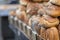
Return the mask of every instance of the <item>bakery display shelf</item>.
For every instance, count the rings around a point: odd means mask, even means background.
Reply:
[[[12,31],[16,34],[17,29],[14,27],[15,26],[10,23],[9,26],[10,29],[12,29]]]
[[[9,24],[10,27],[14,32],[16,35],[16,31],[17,29],[18,31],[18,37],[20,34],[20,32],[24,34],[26,38],[30,39],[29,38],[29,37],[21,30],[16,26],[17,25],[12,23],[14,23],[13,20],[14,22],[13,16],[10,16],[9,18],[10,22],[9,20],[10,26]],[[15,20],[16,22],[16,19]],[[11,26],[12,26],[12,27],[11,28]],[[16,29],[16,30],[15,30],[15,29]]]
[[[12,24],[10,22],[9,27],[14,33],[15,35],[15,40],[25,40],[23,39],[28,40],[28,38],[19,30]]]
[[[21,32],[29,39],[29,37],[21,30],[17,27],[15,25],[15,29],[16,28]]]
[[[9,19],[10,23],[14,25],[16,29],[17,28],[20,32],[22,32],[29,40],[46,40],[43,38],[34,31],[30,28],[32,27],[30,27],[20,20],[17,19],[17,17],[9,16]],[[39,36],[39,39],[38,38]]]

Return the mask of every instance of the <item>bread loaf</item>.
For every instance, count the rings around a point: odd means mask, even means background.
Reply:
[[[57,26],[59,24],[59,20],[56,18],[51,17],[47,15],[42,15],[44,16],[40,18],[40,22],[39,23],[45,27],[48,28],[53,26]]]
[[[19,19],[26,23],[28,23],[28,18],[25,11],[26,10],[24,6],[20,5],[19,8],[18,10],[17,8],[16,15],[18,18]]]
[[[42,8],[43,7],[39,4],[37,3],[28,3],[26,13],[27,13],[31,15],[37,15],[37,13],[38,9]]]
[[[44,9],[46,10],[48,16],[49,15],[53,17],[56,17],[60,16],[60,7],[55,5],[50,4],[52,3],[47,3],[47,6],[46,4]]]
[[[59,39],[60,37],[60,23],[58,27],[59,35]]]
[[[27,12],[23,11],[19,13],[21,14],[18,16],[18,19],[22,20],[23,22],[28,23],[28,16],[27,18],[26,13]]]
[[[16,15],[19,19],[19,17],[22,13],[24,10],[24,13],[26,9],[25,8],[23,5],[20,5],[18,9],[16,11]]]
[[[58,31],[56,27],[52,27],[46,30],[46,40],[59,40],[59,36]]]
[[[23,5],[27,5],[29,2],[29,0],[20,0],[20,4]]]
[[[15,11],[11,11],[10,14],[11,16],[15,16],[16,14],[16,12]]]
[[[60,5],[60,0],[50,0],[51,3],[58,5]]]

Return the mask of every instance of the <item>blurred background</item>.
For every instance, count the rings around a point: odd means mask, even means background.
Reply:
[[[14,40],[15,37],[14,32],[9,28],[8,15],[9,15],[9,13],[11,10],[15,10],[18,7],[18,4],[19,4],[19,0],[0,0],[0,40]],[[11,5],[14,5],[14,6]],[[16,6],[14,7],[14,6]]]
[[[0,4],[18,4],[19,2],[19,0],[0,0]]]

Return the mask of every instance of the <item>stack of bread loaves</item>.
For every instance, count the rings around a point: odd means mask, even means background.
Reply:
[[[60,23],[60,20],[59,17],[60,17],[60,1],[59,0],[20,0],[20,6],[17,8],[16,12],[15,12],[16,14],[15,14],[19,20],[23,21],[24,23],[28,24],[32,28],[33,31],[37,32],[41,37],[44,38],[44,40],[59,40],[59,34],[60,34],[60,24],[59,24]],[[13,13],[14,13],[14,12],[11,12],[11,15],[14,15]],[[59,26],[58,25],[59,25]],[[40,39],[39,40],[40,40]]]

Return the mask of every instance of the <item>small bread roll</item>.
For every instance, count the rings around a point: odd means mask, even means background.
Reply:
[[[44,9],[46,10],[47,14],[53,17],[57,17],[60,16],[60,7],[58,6],[53,5],[50,3],[47,4],[47,6],[46,4]]]
[[[18,19],[22,20],[23,22],[28,23],[28,18],[25,11],[24,11],[20,12],[20,14],[18,15]]]
[[[46,30],[46,40],[59,40],[59,35],[58,31],[56,27],[52,27]]]
[[[50,0],[51,3],[58,5],[60,5],[60,0]]]
[[[11,11],[10,14],[11,16],[15,16],[16,14],[16,12],[15,11]]]
[[[23,5],[27,5],[29,2],[29,0],[20,0],[20,4]]]
[[[25,11],[26,9],[26,7],[22,5],[21,5],[17,8],[21,11]]]
[[[57,26],[59,24],[59,20],[57,18],[53,18],[47,15],[42,15],[44,16],[40,18],[40,24],[47,28],[54,26]]]
[[[18,16],[22,13],[21,12],[25,11],[26,9],[24,6],[20,5],[16,11],[16,16],[19,18]]]
[[[39,4],[37,3],[28,3],[26,13],[27,13],[31,15],[37,15],[37,13],[38,9],[42,8],[43,7]]]
[[[28,18],[25,11],[26,10],[24,6],[20,6],[18,10],[16,11],[16,15],[18,18],[19,19],[26,23],[28,23]]]
[[[31,0],[34,2],[42,2],[42,0]]]

